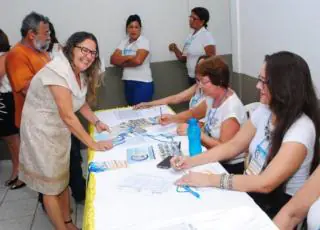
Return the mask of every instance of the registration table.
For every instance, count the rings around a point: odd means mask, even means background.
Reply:
[[[223,190],[216,188],[191,188],[194,193],[189,192],[174,185],[175,181],[188,172],[169,169],[161,169],[156,166],[168,152],[179,152],[188,155],[188,138],[175,135],[175,125],[161,126],[156,123],[158,116],[164,113],[173,113],[167,105],[144,110],[135,111],[130,108],[124,108],[96,112],[97,117],[113,128],[111,134],[103,133],[98,135],[91,126],[91,135],[97,140],[112,139],[116,146],[111,150],[103,152],[97,152],[89,151],[88,161],[89,165],[88,181],[83,223],[83,230],[178,230],[245,229],[277,229],[267,216],[246,193]],[[212,163],[191,169],[193,171],[221,174],[225,171],[219,163]],[[126,132],[122,130],[130,130]]]

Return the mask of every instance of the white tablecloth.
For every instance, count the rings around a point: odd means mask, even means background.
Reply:
[[[216,188],[205,188],[195,189],[202,196],[198,199],[189,193],[178,193],[174,181],[182,176],[184,172],[177,172],[173,170],[158,169],[155,165],[162,160],[156,151],[156,159],[139,163],[130,164],[125,168],[96,173],[90,173],[85,207],[84,222],[84,230],[104,230],[109,229],[138,230],[167,230],[171,229],[180,230],[196,229],[200,230],[211,229],[277,229],[267,216],[246,193],[223,190]],[[165,178],[170,184],[168,191],[158,194],[154,194],[147,191],[136,191],[121,189],[119,185],[132,176],[137,175],[153,176],[157,178]],[[127,147],[146,145],[156,145],[157,141],[147,137],[140,136],[132,138],[125,143],[105,152],[90,152],[90,160],[96,162],[103,162],[113,160],[127,160]],[[129,118],[154,116],[159,115],[159,107],[131,114],[117,114],[117,111],[124,109],[97,112],[99,118],[113,126]],[[204,165],[191,170],[221,173],[225,171],[219,163]],[[148,133],[174,132],[175,127],[171,125],[167,127],[154,126]],[[182,153],[188,153],[188,145],[187,138],[178,136],[174,139],[182,142]],[[173,113],[168,107],[163,107],[163,113]]]

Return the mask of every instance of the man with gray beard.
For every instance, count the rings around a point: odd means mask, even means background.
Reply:
[[[15,106],[15,124],[17,128],[20,128],[22,110],[29,85],[33,76],[49,62],[50,58],[47,52],[50,42],[50,35],[49,22],[48,18],[35,12],[32,12],[23,19],[21,28],[20,30],[22,37],[21,41],[16,44],[8,53],[6,59],[6,70],[8,78],[12,88]],[[11,186],[11,189],[17,189],[26,185],[19,180]]]

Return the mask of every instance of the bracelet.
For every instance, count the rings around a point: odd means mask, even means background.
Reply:
[[[227,189],[229,190],[233,190],[233,185],[232,181],[234,174],[229,174],[231,175],[228,175],[227,185]]]
[[[95,128],[96,126],[98,126],[96,125],[102,121],[98,120],[94,123]]]
[[[220,182],[220,186],[218,186],[222,189],[225,189],[225,183],[224,182],[227,175],[228,174],[224,173],[222,175],[221,173]]]

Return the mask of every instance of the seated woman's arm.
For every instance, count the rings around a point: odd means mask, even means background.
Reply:
[[[53,96],[58,108],[59,114],[61,118],[71,132],[81,141],[87,146],[95,150],[105,150],[111,148],[112,146],[111,142],[102,142],[98,143],[93,140],[83,127],[78,118],[75,114],[72,109],[72,98],[71,91],[64,87],[60,86],[51,85],[49,88]]]
[[[234,175],[232,182],[232,186],[233,190],[245,192],[249,192],[268,193],[272,191],[284,182],[298,170],[307,154],[307,148],[302,144],[294,142],[287,142],[282,144],[277,155],[275,157],[261,174],[257,175]],[[248,121],[245,126],[239,131],[233,139],[225,144],[220,145],[210,150],[205,154],[201,154],[194,160],[197,164],[202,164],[214,161],[228,160],[234,157],[245,149],[245,145],[240,146],[236,141],[245,137],[239,137],[244,134],[241,130],[247,128],[251,121]],[[177,183],[180,184],[188,184],[192,186],[208,186],[219,187],[220,185],[221,175],[211,175],[200,173],[190,173],[180,179]]]
[[[201,140],[203,145],[208,149],[216,146],[222,143],[224,143],[230,140],[240,129],[240,125],[237,120],[238,119],[233,118],[229,118],[222,122],[220,130],[220,138],[218,139],[211,137],[206,134],[202,132],[201,135]]]
[[[149,102],[143,102],[138,104],[133,107],[136,109],[140,109],[147,108],[153,106],[162,105],[173,104],[177,104],[190,100],[195,93],[196,91],[196,85],[193,85],[187,89],[177,94],[173,95],[163,98]]]
[[[160,122],[162,125],[166,125],[172,123],[182,123],[187,122],[187,120],[193,117],[193,118],[200,119],[204,117],[205,117],[206,109],[206,103],[207,102],[203,101],[196,107],[174,115],[169,114],[165,114],[160,118]]]
[[[303,186],[293,197],[279,212],[274,219],[275,224],[281,229],[292,229],[301,222],[306,216],[311,206],[320,196],[320,165],[311,176],[308,180]]]
[[[117,48],[111,56],[110,59],[110,63],[117,66],[122,67],[123,67],[122,65],[127,61],[133,58],[133,56],[123,56],[121,50],[118,49]]]

